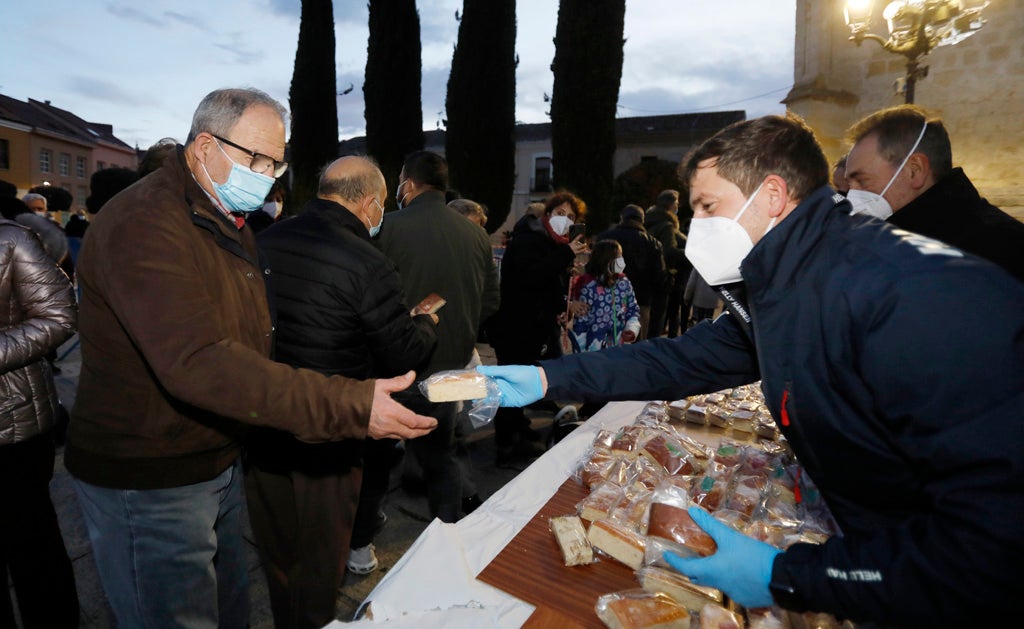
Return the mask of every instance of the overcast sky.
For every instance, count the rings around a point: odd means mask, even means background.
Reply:
[[[47,100],[90,121],[113,124],[115,134],[127,143],[145,148],[165,135],[184,141],[195,106],[206,93],[220,87],[254,85],[287,104],[299,26],[300,0],[35,0],[4,0],[0,13],[5,32],[0,41],[0,93],[21,100]],[[785,111],[780,102],[792,84],[795,0],[631,0],[627,1],[625,58],[619,101],[619,118],[742,108],[749,117]],[[543,94],[551,94],[553,46],[557,17],[557,0],[520,0],[517,4],[517,119],[523,122],[548,122]],[[362,89],[368,32],[366,0],[335,0],[338,92],[354,85],[352,93],[338,96],[340,139],[363,134],[365,122]],[[458,25],[454,17],[462,0],[418,0],[422,43],[424,128],[433,130],[443,117],[444,97]]]

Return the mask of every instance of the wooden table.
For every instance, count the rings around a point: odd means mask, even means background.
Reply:
[[[566,567],[548,524],[551,517],[576,513],[576,504],[587,495],[588,490],[570,478],[564,482],[555,494],[528,523],[483,570],[477,578],[537,607],[525,627],[605,627],[594,612],[597,599],[602,595],[626,589],[639,588],[633,569],[607,557],[602,557],[600,561],[591,565]]]

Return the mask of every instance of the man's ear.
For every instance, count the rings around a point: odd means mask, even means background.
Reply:
[[[929,158],[924,153],[916,152],[909,157],[905,166],[909,180],[911,188],[919,193],[930,184],[932,177],[932,172]]]
[[[776,218],[780,216],[787,206],[789,199],[788,184],[780,175],[770,174],[765,180],[761,193],[767,195],[768,211],[768,215],[772,218]]]
[[[213,137],[209,133],[203,132],[196,136],[196,138],[191,144],[191,149],[193,157],[200,162],[205,164],[211,150],[216,148]]]

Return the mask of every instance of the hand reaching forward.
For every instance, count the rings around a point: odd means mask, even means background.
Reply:
[[[664,553],[665,560],[676,570],[691,578],[695,583],[720,589],[741,605],[750,608],[770,607],[774,602],[769,589],[774,560],[781,550],[742,534],[717,520],[705,510],[692,505],[687,511],[692,519],[713,538],[717,545],[717,551],[709,557],[690,559],[681,557],[671,552]]]
[[[413,383],[415,372],[410,371],[402,376],[388,379],[379,379],[375,381],[374,394],[368,428],[368,436],[375,439],[390,438],[404,438],[409,439],[423,436],[431,432],[437,425],[436,419],[415,414],[391,398],[391,393],[404,390]]]

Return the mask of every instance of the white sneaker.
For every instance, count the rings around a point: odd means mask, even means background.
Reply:
[[[558,411],[553,420],[555,424],[561,424],[579,421],[578,412],[575,406],[571,405],[567,405]]]
[[[347,562],[347,570],[355,574],[362,575],[370,574],[378,568],[379,563],[374,551],[375,549],[373,543],[363,547],[351,549],[349,558]]]

